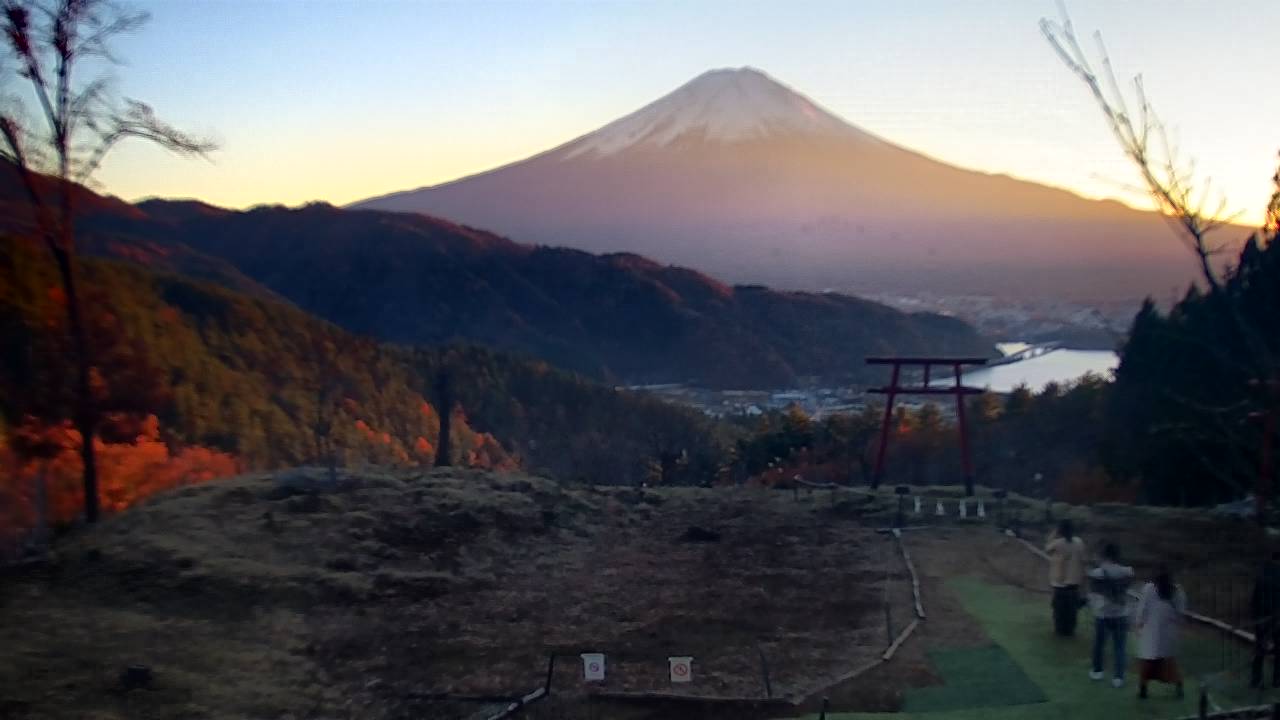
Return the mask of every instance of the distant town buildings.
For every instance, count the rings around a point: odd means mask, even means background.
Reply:
[[[860,386],[825,386],[819,377],[801,378],[804,387],[766,390],[718,390],[675,383],[626,386],[620,389],[648,393],[670,402],[695,408],[710,416],[721,417],[756,416],[796,406],[815,419],[835,414],[861,413],[871,404],[880,404],[881,398]],[[1053,383],[1064,385],[1089,375],[1107,378],[1119,362],[1115,351],[1062,350],[1056,342],[1039,343],[1011,342],[997,344],[1004,357],[964,373],[964,384],[986,388],[993,393],[1008,393],[1019,387],[1026,387],[1035,393]],[[941,417],[953,419],[956,407],[952,398],[904,396],[895,401],[895,406],[917,411],[928,404],[936,406]],[[908,369],[904,374],[904,381],[923,381],[920,371]],[[955,380],[945,376],[934,378],[930,384],[936,386],[951,385]]]
[[[795,405],[816,419],[835,414],[850,414],[864,411],[869,404],[877,400],[862,387],[824,387],[820,386],[771,390],[718,390],[679,384],[651,384],[626,386],[621,389],[651,394],[666,401],[695,408],[713,417],[758,416],[770,411],[779,411]],[[913,401],[900,398],[894,406],[917,410],[929,401]],[[935,402],[944,417],[950,417],[954,412],[953,402]]]

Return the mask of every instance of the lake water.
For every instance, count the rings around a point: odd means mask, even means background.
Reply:
[[[1077,380],[1091,373],[1110,379],[1119,362],[1119,356],[1113,351],[1090,351],[1059,349],[1032,358],[1006,364],[980,368],[964,374],[963,381],[967,385],[988,389],[995,392],[1008,393],[1019,385],[1025,385],[1034,392],[1038,392],[1050,383],[1065,383]]]

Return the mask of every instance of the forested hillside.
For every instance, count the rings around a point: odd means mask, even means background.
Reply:
[[[82,186],[72,185],[72,202],[77,212],[77,221],[93,231],[78,234],[77,245],[80,253],[124,260],[153,269],[176,272],[195,279],[208,280],[253,296],[279,298],[274,293],[246,276],[227,261],[194,250],[156,223],[163,220],[115,197],[102,196]],[[7,234],[24,237],[32,236],[36,229],[29,198],[19,180],[17,172],[7,160],[0,158],[0,236]],[[40,191],[49,197],[58,198],[61,189],[50,179],[36,174],[33,179]],[[203,212],[225,212],[196,202],[176,201],[170,204],[188,214]]]
[[[1280,249],[1275,238],[1253,238],[1243,247],[1235,270],[1229,274],[1219,293],[1206,293],[1194,288],[1165,315],[1148,301],[1136,317],[1118,369],[1109,413],[1110,427],[1107,460],[1116,475],[1140,483],[1145,497],[1157,502],[1218,502],[1256,490],[1258,474],[1265,471],[1264,446],[1275,457],[1276,400],[1280,385],[1280,273]],[[1268,437],[1264,430],[1269,416],[1273,429]]]
[[[1112,384],[1093,376],[1067,386],[1052,384],[1035,394],[1022,387],[1007,395],[983,394],[968,402],[969,445],[977,482],[987,487],[1002,488],[1035,497],[1052,496],[1065,501],[1085,503],[1112,500],[1135,500],[1138,491],[1133,484],[1109,475],[1100,452],[1107,429],[1107,405]],[[741,476],[770,484],[787,483],[797,474],[809,480],[868,485],[872,479],[883,410],[874,404],[859,414],[828,416],[816,421],[797,411],[766,414],[758,418],[738,420],[745,432],[736,445],[734,470]],[[892,425],[893,435],[887,454],[885,484],[960,485],[962,477],[958,435],[954,420],[946,419],[936,404],[925,404],[916,409],[897,407]]]
[[[759,286],[728,286],[693,270],[662,265],[632,254],[594,255],[582,251],[524,245],[490,233],[424,215],[347,210],[319,203],[299,208],[261,207],[240,213],[190,201],[147,201],[134,206],[77,187],[78,241],[82,253],[110,257],[217,283],[257,297],[283,299],[351,331],[393,343],[437,346],[459,341],[541,357],[556,366],[614,384],[687,381],[717,388],[770,388],[792,386],[803,376],[818,376],[833,382],[869,380],[863,356],[890,353],[993,354],[992,346],[964,322],[940,315],[903,313],[882,305],[841,294],[776,292]],[[0,167],[0,207],[13,211],[0,218],[0,231],[23,232],[30,228],[28,214],[8,167]]]
[[[174,235],[201,252],[228,261],[245,274],[307,310],[354,330],[396,342],[436,344],[458,339],[535,354],[557,365],[616,383],[688,381],[717,387],[779,387],[809,375],[848,380],[865,379],[864,356],[883,352],[988,354],[991,347],[963,322],[935,315],[909,315],[872,302],[836,294],[782,293],[759,287],[729,287],[695,271],[660,265],[637,255],[594,255],[574,250],[525,246],[491,234],[420,215],[342,210],[324,204],[299,208],[260,208],[245,213],[195,214],[177,224]],[[141,206],[148,213],[162,212],[159,202]]]
[[[713,426],[695,413],[588,383],[540,363],[474,349],[413,351],[360,338],[285,303],[238,294],[220,287],[117,262],[87,259],[82,265],[94,356],[95,409],[101,417],[105,506],[119,508],[161,487],[249,469],[311,464],[431,465],[438,447],[440,420],[434,394],[439,373],[446,368],[456,389],[452,460],[463,465],[498,468],[522,465],[568,478],[591,470],[599,482],[639,482],[668,450],[680,456],[679,469],[689,467],[688,457],[714,457]],[[36,472],[48,469],[55,519],[66,520],[77,512],[78,437],[66,421],[73,405],[67,386],[69,356],[59,290],[52,263],[41,246],[8,237],[0,243],[0,429],[4,460],[4,508],[29,507],[35,500]]]

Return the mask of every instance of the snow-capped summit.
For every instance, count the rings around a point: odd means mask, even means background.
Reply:
[[[806,97],[780,83],[755,67],[713,69],[700,75],[667,95],[632,113],[566,145],[560,156],[566,159],[590,154],[609,155],[637,146],[666,146],[682,138],[724,143],[761,138],[780,133],[811,133],[832,134],[860,132]]]

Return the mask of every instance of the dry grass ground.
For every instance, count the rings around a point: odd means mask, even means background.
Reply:
[[[564,653],[553,679],[561,717],[653,717],[650,709],[586,703],[577,652],[598,650],[609,655],[607,690],[671,691],[666,656],[693,655],[695,683],[675,689],[691,694],[763,697],[762,655],[767,659],[774,695],[791,694],[867,660],[883,649],[885,629],[881,606],[889,554],[861,516],[878,505],[870,498],[806,498],[762,490],[567,488],[539,478],[453,472],[348,474],[330,486],[320,472],[248,477],[175,491],[62,540],[49,566],[4,576],[0,594],[0,718],[143,718],[466,717],[483,714],[496,703],[440,699],[440,694],[515,696],[543,684],[549,653]],[[152,688],[125,690],[117,676],[129,664],[145,664],[155,672]],[[688,537],[690,527],[710,531],[711,537]]]
[[[909,585],[893,544],[874,529],[892,522],[896,499],[889,495],[740,489],[645,489],[561,486],[545,479],[467,471],[346,473],[333,485],[317,470],[247,477],[179,490],[62,539],[49,565],[0,576],[0,718],[483,718],[505,703],[485,696],[514,697],[544,684],[549,654],[558,654],[551,698],[528,708],[531,718],[769,717],[781,714],[773,707],[632,704],[590,699],[588,690],[677,692],[689,695],[764,698],[764,657],[774,696],[801,695],[874,658],[911,618]],[[893,712],[907,689],[938,683],[926,649],[979,646],[988,640],[946,585],[960,575],[1039,590],[1043,563],[988,525],[957,528],[955,518],[918,520],[943,527],[906,535],[920,569],[929,619],[889,665],[829,691],[834,708]],[[1104,507],[1058,508],[1055,514],[1072,513],[1091,542],[1121,541],[1144,572],[1170,561],[1185,579],[1197,574],[1246,583],[1259,552],[1256,532],[1202,514]],[[608,654],[608,681],[586,687],[577,655],[588,650]],[[1042,533],[1043,507],[1016,498],[1009,509],[1030,535]],[[695,682],[678,687],[668,682],[667,656],[693,655]],[[150,689],[125,689],[118,677],[130,664],[147,664],[155,674]],[[884,598],[894,607],[886,629]]]

